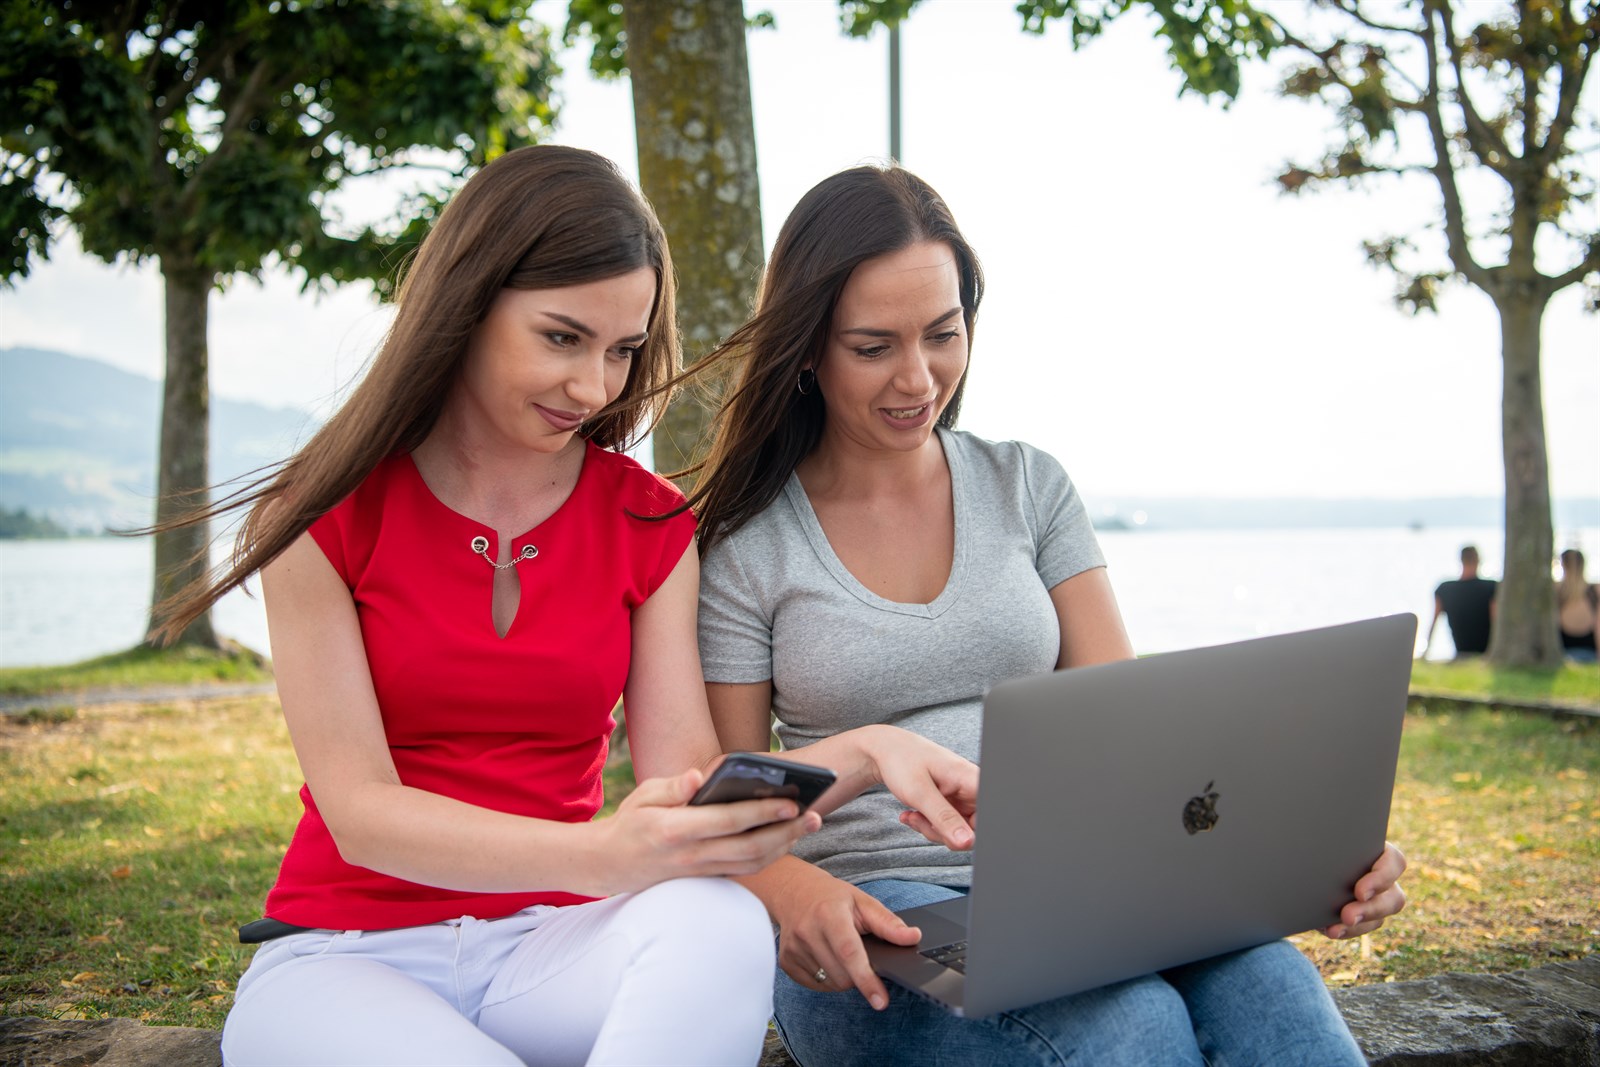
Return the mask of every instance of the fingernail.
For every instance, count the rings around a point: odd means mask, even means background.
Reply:
[[[1371,900],[1374,895],[1374,891],[1370,888],[1363,890],[1360,899],[1365,902]]]
[[[880,1011],[886,1007],[886,998],[880,994],[875,994],[870,997],[870,1002],[873,1008]]]
[[[1364,914],[1358,912],[1353,918],[1350,925],[1358,925],[1365,921],[1365,917]]]

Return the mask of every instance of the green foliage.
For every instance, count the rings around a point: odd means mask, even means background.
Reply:
[[[569,0],[568,17],[562,33],[562,43],[569,48],[582,41],[587,41],[591,47],[589,66],[592,73],[604,79],[617,78],[627,73],[627,40],[621,0]],[[746,17],[747,28],[759,29],[772,28],[776,24],[771,12],[761,11]]]
[[[1361,183],[1374,177],[1425,174],[1437,181],[1442,195],[1448,266],[1418,266],[1415,246],[1393,236],[1368,244],[1369,262],[1396,273],[1396,301],[1409,311],[1435,310],[1438,290],[1449,280],[1465,279],[1485,290],[1542,299],[1564,286],[1585,281],[1592,311],[1600,302],[1600,232],[1592,209],[1596,192],[1592,136],[1600,116],[1583,109],[1585,80],[1600,42],[1600,2],[1471,3],[1434,0],[1390,10],[1381,21],[1362,0],[1324,0],[1317,35],[1276,26],[1277,34],[1300,58],[1281,83],[1284,95],[1322,102],[1339,120],[1334,142],[1319,162],[1288,166],[1278,179],[1285,192],[1296,193],[1327,183]],[[1499,181],[1501,196],[1468,196],[1462,177],[1473,172]],[[1535,235],[1540,260],[1557,268],[1542,275],[1535,270]],[[1464,29],[1456,25],[1456,16],[1483,20]],[[1505,255],[1504,264],[1490,264],[1487,255]]]
[[[614,78],[626,73],[626,36],[623,17],[623,6],[620,0],[570,0],[568,18],[562,34],[563,45],[570,47],[582,40],[590,41],[592,46],[589,66],[592,72],[604,78]]]
[[[0,267],[0,280],[26,276],[33,257],[46,257],[53,223],[64,219],[77,229],[86,250],[106,260],[156,258],[215,276],[256,275],[273,260],[304,270],[308,287],[382,276],[392,270],[397,246],[417,238],[420,227],[346,228],[327,206],[327,196],[353,178],[419,163],[442,168],[441,192],[466,171],[534,137],[551,119],[546,31],[526,18],[526,4],[495,0],[396,0],[382,4],[336,0],[239,0],[181,4],[166,0],[114,5],[28,0],[0,0],[0,224],[11,239],[11,256]]]
[[[867,37],[879,26],[896,26],[905,21],[920,0],[839,0],[841,22],[845,32],[854,37]]]
[[[1241,64],[1268,54],[1277,42],[1275,23],[1246,0],[1019,0],[1014,6],[1027,33],[1043,34],[1052,22],[1066,25],[1073,48],[1079,48],[1100,35],[1111,22],[1135,9],[1147,12],[1156,18],[1155,35],[1164,41],[1172,68],[1183,76],[1182,90],[1233,98],[1239,93]],[[895,25],[905,20],[920,0],[839,0],[843,26],[853,36],[866,36],[878,25]]]
[[[14,509],[0,508],[0,540],[11,539],[60,538],[69,536],[69,532],[47,517],[32,515],[21,507]]]

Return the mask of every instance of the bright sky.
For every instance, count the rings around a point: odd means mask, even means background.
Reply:
[[[1425,184],[1282,198],[1271,181],[1283,161],[1320,155],[1332,117],[1323,109],[1276,98],[1269,70],[1251,70],[1244,95],[1231,109],[1176,95],[1177,80],[1146,23],[1132,17],[1077,54],[1058,30],[1040,39],[1022,33],[1009,3],[926,0],[902,30],[903,162],[942,192],[983,261],[988,278],[962,426],[988,437],[1026,439],[1056,454],[1088,495],[1411,497],[1500,494],[1498,323],[1486,297],[1462,286],[1447,293],[1440,317],[1409,318],[1391,304],[1392,279],[1364,266],[1360,240],[1416,229],[1434,219],[1436,197]],[[757,0],[750,8],[774,11],[777,29],[751,32],[750,57],[767,245],[799,195],[830,172],[887,155],[887,36],[852,41],[839,31],[835,4],[824,0]],[[324,411],[366,361],[386,319],[357,287],[315,300],[282,273],[259,285],[246,279],[212,301],[211,377],[214,393]],[[0,293],[0,343],[57,348],[158,377],[162,363],[162,298],[156,271],[105,266],[83,256],[69,237],[27,283]],[[1600,494],[1600,318],[1584,315],[1575,288],[1553,301],[1544,321],[1544,380],[1553,488],[1558,496]],[[561,141],[596,149],[636,174],[629,87],[595,82],[578,52],[563,56]],[[538,13],[559,25],[566,4],[545,0]],[[349,213],[379,212],[369,197],[350,200]]]

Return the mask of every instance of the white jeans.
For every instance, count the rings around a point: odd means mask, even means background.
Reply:
[[[771,1006],[774,947],[769,919],[759,900],[735,883],[712,877],[664,882],[641,892],[570,907],[536,906],[494,921],[465,918],[424,926],[382,931],[309,931],[264,943],[243,976],[223,1032],[222,1053],[228,1067],[263,1065],[530,1065],[756,1064],[760,1056]]]

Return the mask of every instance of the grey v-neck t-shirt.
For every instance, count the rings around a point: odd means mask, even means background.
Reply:
[[[1081,499],[1059,463],[1039,449],[1017,442],[990,442],[960,431],[938,431],[951,474],[955,521],[953,566],[944,590],[929,604],[897,603],[875,595],[852,576],[833,551],[796,475],[766,510],[714,547],[702,560],[699,635],[705,678],[718,683],[772,682],[775,731],[785,750],[796,750],[835,733],[876,722],[908,729],[977,761],[982,699],[992,685],[1009,678],[1053,669],[1059,654],[1059,625],[1048,592],[1055,584],[1105,563]],[[853,884],[890,876],[954,886],[970,884],[969,855],[932,844],[897,821],[903,805],[879,787],[826,816],[822,829],[798,842],[794,853]]]

